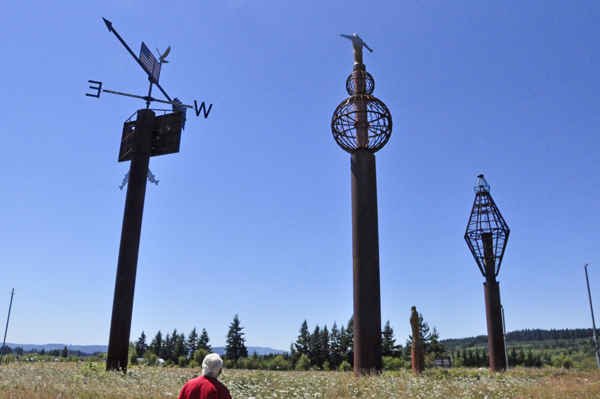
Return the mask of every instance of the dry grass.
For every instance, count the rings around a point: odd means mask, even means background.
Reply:
[[[536,370],[522,369],[510,370],[506,373],[492,374],[485,370],[464,369],[458,368],[450,371],[440,370],[429,370],[420,378],[404,372],[386,372],[381,375],[356,378],[351,373],[333,372],[278,372],[235,370],[226,370],[220,379],[228,386],[234,399],[255,399],[278,398],[286,399],[313,398],[369,398],[380,399],[405,398],[600,398],[600,373],[571,371],[560,369],[548,369]],[[104,371],[102,364],[65,364],[55,363],[13,364],[0,366],[0,398],[176,398],[183,384],[189,379],[198,375],[199,369],[132,367],[126,375]]]

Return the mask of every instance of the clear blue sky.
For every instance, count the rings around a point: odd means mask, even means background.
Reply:
[[[160,79],[164,90],[189,104],[196,100],[214,104],[208,120],[189,115],[179,154],[152,158],[149,166],[161,183],[147,187],[131,338],[141,335],[207,328],[213,346],[224,345],[226,332],[236,312],[239,316],[249,345],[288,349],[305,318],[310,327],[346,323],[352,313],[350,157],[334,143],[330,128],[332,112],[347,96],[344,83],[353,66],[351,43],[338,35],[358,33],[374,51],[363,58],[376,83],[374,95],[386,103],[393,116],[394,128],[390,142],[377,155],[382,305],[383,324],[389,319],[401,344],[409,334],[410,307],[414,305],[445,339],[486,334],[482,277],[463,238],[474,197],[475,176],[483,172],[511,232],[499,277],[507,329],[591,327],[583,264],[588,261],[593,295],[600,312],[600,195],[598,154],[600,150],[600,3],[596,1],[561,2],[557,1],[331,1],[124,1],[49,2],[24,0],[4,4],[1,15],[0,109],[2,114],[0,237],[0,321],[5,321],[12,287],[16,290],[7,341],[15,343],[107,344],[125,195],[118,187],[130,165],[116,162],[123,122],[144,105],[143,101],[107,94],[97,99],[85,96],[90,80],[102,81],[105,89],[145,95],[149,84],[143,72],[101,20],[106,17],[137,54],[142,40],[151,49],[173,47]]]

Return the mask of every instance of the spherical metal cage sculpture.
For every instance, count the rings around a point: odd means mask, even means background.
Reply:
[[[392,119],[389,111],[385,104],[373,96],[366,94],[357,94],[350,97],[342,102],[336,109],[333,115],[331,127],[335,140],[341,148],[350,153],[354,152],[360,148],[366,148],[370,150],[374,153],[382,148],[390,138],[392,129]]]
[[[364,69],[355,69],[351,75],[347,79],[346,83],[346,87],[348,94],[352,95],[361,94],[366,94],[370,95],[374,92],[375,84],[373,77]]]

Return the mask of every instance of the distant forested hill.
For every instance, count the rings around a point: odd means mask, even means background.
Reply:
[[[549,330],[537,329],[528,329],[515,331],[507,333],[506,340],[509,345],[524,342],[566,340],[573,340],[593,337],[593,332],[591,328],[588,329],[563,329],[559,330],[553,329]],[[479,336],[466,338],[441,340],[440,342],[452,350],[457,347],[468,348],[477,347],[487,345],[487,336],[481,335]]]

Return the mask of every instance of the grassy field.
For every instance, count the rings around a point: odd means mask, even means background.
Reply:
[[[427,371],[422,377],[416,377],[406,372],[385,372],[381,375],[355,378],[352,373],[334,372],[290,372],[226,370],[220,378],[229,388],[234,399],[299,398],[373,398],[380,399],[405,398],[600,398],[600,373],[560,369],[514,369],[505,373],[493,374],[486,370],[457,368],[449,371],[441,369]],[[105,372],[103,364],[87,363],[74,364],[54,363],[20,364],[0,365],[0,398],[176,398],[183,384],[189,379],[198,375],[199,369],[131,367],[127,374]]]

